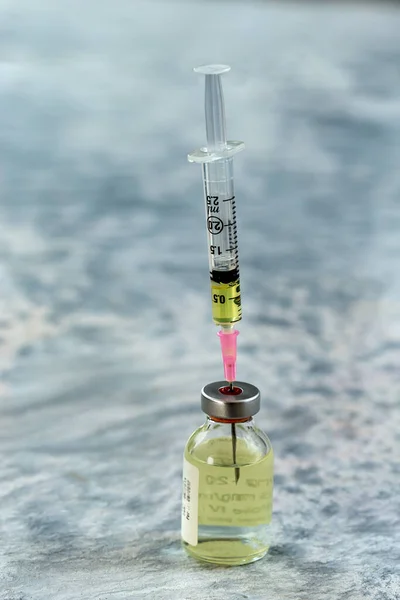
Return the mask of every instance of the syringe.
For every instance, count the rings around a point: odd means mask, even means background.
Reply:
[[[212,316],[215,323],[221,327],[219,333],[224,365],[225,378],[231,385],[236,378],[236,351],[238,331],[234,329],[234,324],[242,319],[241,305],[235,197],[233,179],[233,156],[244,148],[244,143],[239,141],[227,141],[224,104],[220,74],[228,72],[231,67],[224,65],[209,65],[196,68],[195,72],[205,74],[205,112],[207,147],[195,151],[188,155],[188,161],[202,164],[205,200],[211,286]]]

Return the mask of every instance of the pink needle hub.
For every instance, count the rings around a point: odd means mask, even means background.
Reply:
[[[226,381],[233,382],[236,380],[236,370],[237,348],[237,336],[239,335],[239,331],[233,329],[228,331],[224,330],[219,331],[218,335],[220,339],[224,368],[224,373]]]

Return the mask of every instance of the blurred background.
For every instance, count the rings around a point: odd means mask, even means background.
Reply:
[[[400,257],[399,163],[400,159],[400,10],[395,3],[301,3],[98,0],[0,0],[0,365],[2,373],[0,399],[4,531],[2,549],[6,584],[13,590],[15,572],[35,599],[44,591],[29,578],[31,559],[39,554],[39,572],[58,564],[55,555],[85,561],[85,548],[100,562],[114,549],[136,544],[163,561],[156,549],[170,544],[169,571],[182,568],[178,542],[181,456],[186,439],[203,418],[199,408],[199,388],[223,375],[216,329],[211,320],[204,206],[200,168],[187,162],[187,153],[205,143],[203,78],[193,73],[193,66],[213,62],[230,64],[233,70],[223,79],[229,139],[245,140],[247,150],[235,158],[243,316],[239,340],[238,377],[260,386],[264,403],[259,422],[270,435],[277,457],[276,517],[284,544],[298,544],[309,535],[306,563],[317,558],[329,542],[335,561],[362,552],[366,577],[373,563],[376,572],[400,558],[392,523],[400,508],[393,491],[397,484],[400,317],[398,264]],[[291,570],[286,556],[286,596],[311,575]],[[371,520],[376,524],[375,555],[367,553],[375,530],[367,530]],[[348,573],[354,568],[362,581],[364,566],[348,561]],[[318,509],[311,502],[331,490]],[[360,503],[368,506],[364,514],[353,510]],[[323,584],[316,569],[313,584]],[[97,551],[99,538],[108,552]],[[245,576],[237,574],[237,590]]]

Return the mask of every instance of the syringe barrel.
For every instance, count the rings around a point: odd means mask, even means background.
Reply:
[[[236,212],[233,175],[233,159],[229,158],[203,164],[203,174],[207,228],[209,262],[210,274],[216,271],[220,273],[239,269],[236,224]]]
[[[221,325],[233,324],[241,319],[241,304],[239,274],[239,266],[235,200],[233,178],[233,158],[224,158],[203,164],[203,172],[209,261],[211,288],[212,314],[216,324]]]

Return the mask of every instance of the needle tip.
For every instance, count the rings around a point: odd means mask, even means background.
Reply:
[[[240,476],[240,470],[237,466],[235,469],[235,484],[237,484],[239,480]]]

